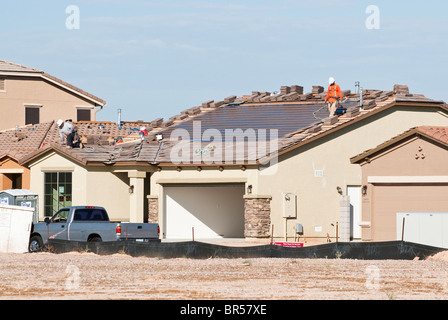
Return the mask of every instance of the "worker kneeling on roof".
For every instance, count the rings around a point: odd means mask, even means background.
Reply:
[[[76,148],[80,147],[80,142],[76,131],[72,123],[68,121],[64,122],[61,118],[57,121],[57,125],[59,130],[61,144],[64,144],[64,136],[66,140],[66,146],[69,148]]]
[[[339,85],[335,83],[335,79],[331,76],[329,79],[329,86],[327,92],[326,99],[325,97],[325,102],[328,103],[328,108],[330,115],[330,117],[335,115],[336,109],[337,109],[339,105],[339,101],[342,100],[342,92]]]

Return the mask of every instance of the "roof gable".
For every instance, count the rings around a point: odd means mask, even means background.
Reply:
[[[0,75],[21,76],[31,76],[38,77],[55,85],[59,87],[69,91],[86,99],[94,103],[95,105],[102,106],[106,105],[106,101],[100,98],[66,82],[53,76],[48,74],[41,70],[29,67],[4,60],[0,60]]]
[[[414,137],[418,137],[422,136],[431,141],[446,146],[448,149],[448,127],[434,126],[421,126],[412,128],[405,132],[388,140],[374,148],[367,150],[360,154],[355,156],[350,159],[351,163],[361,163],[365,161],[370,161],[370,158],[375,155],[383,152],[402,142]]]

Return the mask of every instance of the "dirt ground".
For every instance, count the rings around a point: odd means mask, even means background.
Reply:
[[[448,298],[448,251],[444,251],[425,260],[375,260],[264,258],[247,259],[237,258],[233,259],[213,258],[201,260],[181,258],[171,259],[133,257],[125,254],[101,255],[85,252],[74,252],[59,254],[45,252],[29,254],[0,253],[0,300],[59,300],[129,300],[218,300],[366,300],[444,300]]]

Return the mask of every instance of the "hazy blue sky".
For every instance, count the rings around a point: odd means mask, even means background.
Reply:
[[[253,91],[278,91],[282,85],[302,85],[305,92],[310,92],[313,85],[327,86],[328,76],[334,76],[343,89],[355,90],[355,81],[360,81],[363,88],[370,89],[392,90],[394,84],[407,84],[413,93],[421,93],[431,98],[448,101],[448,93],[443,80],[447,77],[448,27],[448,1],[429,1],[299,0],[163,1],[135,0],[131,1],[103,0],[84,1],[44,0],[38,1],[20,0],[4,2],[0,10],[1,39],[0,44],[0,58],[43,70],[106,100],[108,105],[98,115],[98,119],[116,121],[117,109],[121,107],[123,120],[151,120],[161,117],[167,119],[185,109],[196,106],[207,100],[221,100],[227,96],[249,94]],[[71,4],[79,8],[79,29],[67,28],[66,22],[75,16],[65,11]],[[379,29],[366,28],[366,20],[370,23],[373,12],[365,13],[370,4],[379,9]]]

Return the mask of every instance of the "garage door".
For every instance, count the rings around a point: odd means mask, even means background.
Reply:
[[[399,212],[448,212],[448,185],[374,185],[373,197],[372,234],[374,241],[385,241],[396,240],[396,214]]]
[[[199,185],[164,185],[165,221],[165,239],[192,239],[192,228],[194,228],[194,235],[195,239],[207,238],[211,239],[216,238],[237,238],[244,237],[244,201],[243,196],[245,192],[244,184],[203,184]]]

